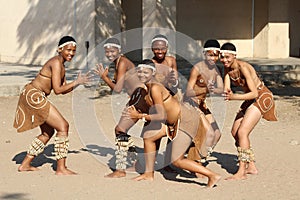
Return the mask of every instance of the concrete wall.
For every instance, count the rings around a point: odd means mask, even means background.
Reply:
[[[254,31],[253,50],[253,56],[256,57],[267,57],[268,55],[268,19],[269,13],[268,4],[268,0],[261,0],[257,1],[257,0],[255,2],[255,10],[254,17],[255,15],[254,22]]]
[[[290,56],[293,56],[300,57],[300,1],[298,0],[289,0],[289,9],[288,16],[289,28],[290,46]]]
[[[184,33],[188,35],[199,42],[199,44],[203,44],[208,39],[213,38],[218,39],[220,43],[229,42],[233,42],[237,46],[238,52],[238,56],[243,57],[253,56],[252,55],[251,47],[252,49],[251,27],[251,10],[252,0],[217,0],[213,1],[199,0],[177,0],[177,22],[176,27],[177,31]]]
[[[28,1],[12,0],[8,1],[4,0],[0,0],[0,11],[1,15],[0,22],[0,62],[7,62],[29,64],[42,64],[48,59],[56,54],[56,50],[59,39],[64,35],[70,35],[74,36],[78,43],[77,54],[73,63],[74,68],[84,59],[86,50],[84,44],[88,39],[93,45],[95,36],[94,25],[95,8],[94,0],[87,0],[83,1],[69,0],[65,1],[55,0],[48,1],[42,0],[34,0]]]
[[[148,45],[150,39],[156,32],[145,32],[141,28],[153,27],[170,29],[169,35],[174,53],[178,52],[183,49],[184,56],[197,57],[201,56],[201,52],[193,47],[196,43],[202,45],[204,41],[210,38],[216,38],[222,43],[229,41],[234,43],[237,47],[239,57],[261,57],[278,58],[292,56],[299,56],[300,40],[300,1],[296,0],[255,0],[255,14],[254,23],[252,23],[252,0],[217,0],[213,1],[199,0],[90,0],[66,0],[62,1],[56,0],[32,0],[28,1],[22,0],[0,0],[0,43],[0,62],[7,62],[29,64],[43,64],[46,60],[55,55],[58,41],[63,35],[73,35],[79,44],[77,53],[72,66],[81,68],[86,56],[85,40],[90,42],[90,51],[103,42],[106,38],[126,30],[136,29],[136,33],[132,36],[124,32],[121,38],[125,47],[134,44],[138,47],[127,54],[135,60],[141,60],[143,56],[148,57],[149,55],[142,52],[142,48]],[[172,30],[187,37],[183,41],[178,43],[180,36],[171,37]],[[98,53],[94,51],[94,56]]]
[[[143,44],[142,39],[143,31],[142,33],[141,27],[143,27],[143,1],[141,0],[122,0],[123,16],[123,27],[122,31],[131,30],[135,30],[135,34],[128,34],[127,32],[123,32],[123,41],[122,41],[124,48],[124,52],[126,52],[126,56],[130,59],[134,61],[138,61],[142,60],[142,48]],[[131,44],[135,44],[136,48],[132,49],[129,49]]]

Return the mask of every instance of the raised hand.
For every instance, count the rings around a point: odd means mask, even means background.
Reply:
[[[83,74],[80,72],[79,71],[76,81],[78,84],[85,84],[89,82],[90,82],[91,76],[90,72],[86,73],[87,74]]]
[[[100,64],[96,64],[96,69],[94,69],[94,73],[98,75],[99,75],[99,77],[103,79],[103,77],[107,77],[108,75],[108,67],[106,67],[104,68],[101,62]]]
[[[170,73],[168,75],[168,82],[175,86],[179,85],[178,84],[178,80],[176,78],[175,71],[172,69]]]

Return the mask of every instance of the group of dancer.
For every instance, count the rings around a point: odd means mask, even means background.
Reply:
[[[215,119],[206,104],[207,93],[222,95],[225,101],[234,100],[244,100],[237,114],[233,124],[231,133],[234,138],[238,153],[239,167],[238,172],[226,179],[246,179],[248,174],[257,174],[253,150],[250,144],[249,136],[255,126],[262,117],[270,121],[276,121],[275,106],[272,94],[264,84],[251,65],[236,58],[236,47],[231,43],[225,43],[221,47],[218,41],[213,39],[205,42],[204,47],[204,60],[195,64],[191,70],[186,90],[183,95],[178,93],[179,81],[176,61],[174,57],[167,55],[168,47],[168,38],[160,34],[153,37],[151,45],[154,56],[150,59],[146,59],[136,66],[126,56],[121,53],[121,45],[118,39],[114,38],[107,39],[104,44],[105,55],[109,61],[114,63],[115,73],[112,80],[108,74],[108,68],[99,63],[92,72],[105,81],[108,86],[115,92],[119,93],[125,89],[130,98],[115,129],[116,143],[116,170],[105,177],[117,178],[126,176],[127,158],[135,154],[133,139],[128,133],[130,129],[138,120],[142,120],[144,124],[141,135],[144,143],[145,169],[144,173],[133,179],[136,180],[153,180],[155,161],[162,137],[168,136],[164,165],[187,170],[199,177],[207,176],[208,180],[207,187],[214,187],[222,176],[202,165],[211,154],[221,137],[221,133]],[[38,169],[31,165],[31,161],[44,150],[45,146],[56,131],[54,149],[57,161],[56,175],[67,175],[76,173],[66,167],[66,159],[68,151],[68,123],[54,106],[47,98],[52,89],[57,94],[66,94],[81,84],[85,84],[89,81],[91,74],[79,74],[76,80],[70,83],[66,83],[64,62],[71,61],[76,51],[76,40],[68,35],[59,40],[58,49],[58,55],[50,59],[42,68],[34,80],[25,86],[20,95],[14,125],[18,132],[25,131],[40,126],[41,134],[33,140],[22,163],[19,167],[18,171],[33,171]],[[215,65],[219,58],[224,67],[224,76],[223,79]],[[231,84],[242,87],[244,94],[232,93]],[[133,163],[139,162],[133,159]]]

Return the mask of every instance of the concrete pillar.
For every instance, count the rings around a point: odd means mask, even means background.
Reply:
[[[288,15],[289,1],[273,0],[269,0],[269,17],[268,32],[269,30],[268,37],[268,57],[271,58],[284,58],[289,57],[289,30]]]
[[[255,0],[255,20],[256,32],[254,40],[254,50],[253,57],[278,58],[284,58],[289,57],[289,30],[288,15],[289,1],[272,0],[266,1],[261,1]]]
[[[95,41],[96,45],[102,42],[109,37],[114,35],[120,33],[121,29],[121,24],[122,20],[121,19],[122,17],[121,0],[96,0],[95,3],[95,9],[96,13],[95,22]]]
[[[143,47],[143,59],[148,58],[152,58],[153,54],[151,51],[151,41],[154,36],[158,34],[162,34],[168,37],[169,43],[169,54],[175,56],[176,42],[176,36],[175,32],[176,24],[176,0],[143,0],[142,11],[142,15],[143,21],[142,19],[143,35],[142,39]]]

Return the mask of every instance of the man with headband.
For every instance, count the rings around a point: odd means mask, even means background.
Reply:
[[[214,39],[210,39],[205,42],[204,47],[204,54],[205,60],[199,62],[195,64],[191,70],[189,80],[187,86],[186,92],[184,96],[184,101],[188,102],[192,105],[200,109],[204,113],[201,117],[206,116],[202,119],[204,122],[206,132],[206,136],[204,144],[204,148],[197,145],[198,141],[203,140],[203,138],[196,137],[194,142],[196,146],[190,148],[189,153],[189,158],[196,160],[200,160],[205,161],[207,157],[211,154],[214,148],[218,142],[221,136],[221,133],[215,119],[206,104],[206,100],[207,94],[221,94],[223,91],[223,81],[218,69],[216,66],[216,63],[219,57],[220,45],[218,41]]]
[[[154,36],[151,42],[151,46],[154,56],[152,60],[156,65],[157,63],[158,71],[159,72],[156,76],[158,81],[162,82],[162,80],[166,82],[163,83],[173,96],[177,94],[177,89],[179,84],[178,79],[178,73],[176,59],[172,56],[167,56],[168,49],[169,43],[167,37],[163,35],[159,34]],[[167,74],[163,74],[164,69],[161,69],[161,68],[169,67],[171,69],[169,73]]]
[[[29,130],[39,126],[41,130],[41,134],[32,141],[25,157],[18,169],[19,172],[28,171],[32,171],[39,170],[31,165],[32,160],[41,153],[44,151],[45,146],[56,131],[54,146],[54,152],[57,163],[56,175],[70,175],[77,174],[66,167],[66,160],[69,144],[68,134],[69,128],[69,124],[54,105],[49,101],[47,97],[51,92],[53,90],[55,94],[65,94],[70,92],[79,85],[87,83],[90,78],[86,75],[79,73],[77,79],[69,83],[66,82],[65,69],[65,62],[70,62],[75,55],[76,51],[76,42],[74,38],[70,36],[63,36],[58,43],[58,54],[47,61],[43,66],[35,78],[22,89],[17,107],[14,125],[18,132],[21,132]]]
[[[178,73],[176,60],[173,56],[169,56],[167,55],[169,44],[168,38],[164,35],[160,34],[157,34],[152,38],[151,43],[151,48],[154,55],[152,59],[156,66],[157,70],[156,76],[156,80],[161,83],[169,90],[171,95],[176,97],[179,101],[181,99],[181,95],[180,97],[178,91],[179,84],[178,77]],[[167,149],[165,161],[165,165],[169,165],[167,164],[170,163],[170,159],[168,155],[170,155],[169,150]],[[169,167],[171,166],[166,166],[164,169],[167,171],[174,171]],[[170,140],[168,140],[169,144]]]
[[[277,121],[275,113],[275,106],[272,92],[265,86],[263,81],[259,77],[253,66],[248,63],[236,59],[237,52],[236,51],[236,47],[231,43],[226,43],[222,45],[220,52],[220,60],[223,64],[224,68],[224,98],[226,101],[233,100],[244,100],[235,118],[231,132],[234,138],[238,153],[239,169],[233,176],[227,178],[227,180],[235,180],[246,179],[248,174],[257,174],[258,171],[255,165],[255,160],[253,150],[250,143],[250,134],[262,117],[269,121]],[[244,93],[234,93],[231,89],[231,82],[236,86],[241,87]]]
[[[124,89],[130,97],[129,103],[128,101],[127,106],[135,106],[136,109],[142,112],[147,112],[145,104],[146,104],[144,97],[146,96],[145,86],[138,78],[136,73],[135,66],[132,62],[121,53],[121,46],[119,40],[115,38],[108,38],[104,44],[105,54],[109,61],[115,63],[115,69],[114,80],[111,80],[108,74],[108,67],[104,68],[102,64],[98,65],[95,73],[99,75],[114,92],[119,93]],[[126,169],[128,164],[127,160],[128,158],[133,165],[135,162],[135,154],[136,154],[133,142],[131,136],[127,134],[129,130],[138,120],[129,119],[121,116],[119,121],[115,128],[116,142],[116,149],[115,153],[116,157],[116,170],[105,177],[117,178],[126,176]],[[125,110],[128,108],[126,106]]]

